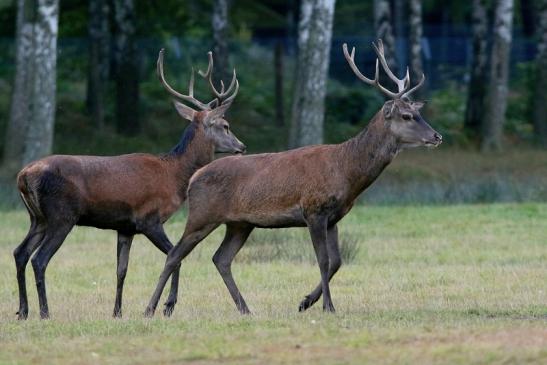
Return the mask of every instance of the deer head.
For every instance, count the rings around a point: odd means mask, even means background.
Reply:
[[[246,146],[231,132],[229,123],[224,117],[224,115],[231,105],[238,92],[239,85],[234,68],[233,75],[230,85],[226,90],[222,80],[220,93],[215,87],[212,80],[213,66],[213,61],[212,52],[208,52],[209,64],[206,72],[199,71],[200,75],[208,80],[210,88],[214,95],[214,99],[207,103],[203,103],[194,97],[194,69],[192,68],[188,95],[181,94],[172,88],[165,80],[163,69],[163,65],[164,49],[161,49],[158,57],[157,66],[157,71],[159,79],[166,90],[175,97],[174,104],[177,111],[181,117],[191,122],[196,124],[197,128],[202,128],[206,137],[210,139],[214,146],[215,152],[220,153],[241,153],[245,152]],[[185,104],[183,102],[190,103],[192,107]]]
[[[411,101],[409,95],[422,86],[425,80],[425,75],[422,74],[421,80],[413,87],[409,90],[410,82],[409,70],[407,66],[405,78],[401,79],[397,78],[389,68],[385,59],[383,43],[379,39],[377,44],[373,43],[373,46],[377,55],[375,67],[375,75],[374,79],[370,79],[364,76],[359,70],[354,61],[355,49],[353,46],[351,53],[348,52],[347,44],[343,44],[343,49],[344,55],[349,65],[357,77],[365,83],[376,87],[391,99],[384,103],[381,114],[385,125],[398,142],[400,148],[407,148],[420,146],[437,147],[442,141],[442,136],[438,133],[424,120],[419,111],[423,107],[424,103]],[[379,63],[381,63],[383,69],[389,78],[397,85],[398,91],[396,92],[390,91],[380,84],[379,79]]]

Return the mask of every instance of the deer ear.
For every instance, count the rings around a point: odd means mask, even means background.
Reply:
[[[231,105],[229,102],[228,104],[222,105],[208,112],[203,121],[204,123],[209,124],[213,122],[215,120],[224,116],[224,115],[230,106]]]
[[[425,104],[425,102],[412,102],[411,104],[414,109],[416,110],[420,110]]]
[[[174,101],[174,104],[177,111],[180,116],[185,119],[189,121],[193,121],[196,113],[196,111],[189,107],[177,101]]]
[[[384,105],[382,109],[383,113],[385,118],[389,118],[388,119],[392,117],[395,109],[396,108],[395,101],[393,100],[388,100]]]

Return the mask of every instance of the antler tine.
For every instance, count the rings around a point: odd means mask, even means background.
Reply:
[[[238,92],[239,88],[239,83],[237,79],[235,81],[235,89],[233,93],[222,102],[222,106],[223,105],[231,104],[235,98]]]
[[[206,104],[194,98],[193,94],[194,80],[194,72],[192,68],[191,76],[189,84],[189,95],[185,95],[180,93],[175,90],[169,85],[165,79],[163,67],[163,63],[164,53],[165,49],[162,48],[159,53],[157,64],[157,71],[158,77],[165,89],[172,95],[181,100],[191,103],[195,106],[202,110],[211,110],[214,104],[215,100]]]
[[[358,78],[364,82],[371,85],[375,85],[376,83],[378,71],[378,63],[376,63],[376,76],[374,80],[372,80],[364,76],[360,71],[356,65],[354,60],[355,52],[355,47],[352,47],[352,50],[350,55],[348,52],[347,43],[343,43],[343,52],[346,59],[350,67]]]
[[[398,93],[394,93],[388,90],[379,83],[379,61],[377,57],[375,67],[375,76],[373,80],[366,77],[360,72],[356,65],[354,61],[355,47],[352,48],[351,54],[349,54],[347,49],[347,45],[345,42],[343,45],[343,51],[346,59],[350,67],[358,78],[367,84],[376,86],[384,93],[390,97],[394,98],[398,98],[400,96]]]
[[[422,73],[422,76],[420,81],[412,88],[404,93],[401,97],[402,98],[408,98],[410,94],[417,90],[418,88],[422,86],[425,80],[425,74]]]
[[[408,70],[406,76],[402,79],[397,78],[390,69],[385,58],[383,43],[380,38],[377,45],[373,42],[372,44],[385,72],[392,81],[395,82],[398,88],[397,97],[400,97],[405,91],[410,81]]]
[[[233,91],[237,81],[237,77],[235,69],[233,71],[233,76],[230,84],[227,90],[225,90],[225,86],[222,80],[220,82],[221,88],[220,92],[215,88],[212,77],[214,65],[212,52],[208,52],[208,56],[209,62],[208,67],[206,73],[200,70],[199,73],[200,75],[208,80],[211,90],[215,96],[218,100],[219,104],[224,104],[228,99],[232,101],[235,95],[227,96]]]
[[[191,71],[191,77],[189,83],[189,92],[188,96],[191,97],[193,97],[194,91],[194,69],[192,66]]]

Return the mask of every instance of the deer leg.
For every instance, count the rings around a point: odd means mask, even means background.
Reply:
[[[178,244],[169,251],[164,269],[161,274],[156,288],[145,311],[145,317],[152,317],[154,313],[163,290],[170,275],[179,267],[181,262],[195,247],[203,239],[220,224],[215,223],[202,225],[195,229],[189,228],[190,224],[188,222],[186,230]]]
[[[330,227],[327,231],[327,250],[329,261],[329,270],[328,272],[329,282],[336,273],[341,266],[342,262],[341,260],[339,247],[337,225]],[[316,303],[321,296],[322,292],[322,283],[320,282],[314,290],[308,295],[304,299],[299,306],[299,310],[301,313]]]
[[[251,314],[233,278],[231,270],[231,265],[234,258],[244,244],[254,227],[247,225],[243,226],[227,225],[226,234],[219,248],[213,256],[213,261],[232,297],[238,309],[241,314]]]
[[[32,254],[38,247],[44,236],[44,226],[37,223],[35,218],[31,216],[31,226],[26,237],[18,247],[13,251],[16,267],[19,295],[19,309],[17,313],[19,320],[27,319],[28,315],[28,303],[26,287],[26,266]]]
[[[147,238],[160,250],[167,255],[173,246],[165,233],[162,225],[159,224],[151,229],[144,232]],[[180,264],[175,268],[172,274],[171,279],[171,286],[169,295],[167,300],[164,304],[164,316],[168,317],[173,313],[174,307],[177,302],[179,280]]]
[[[323,296],[323,311],[334,312],[335,310],[331,299],[329,285],[329,260],[327,248],[327,219],[323,217],[311,217],[307,219],[308,227],[316,255],[321,275],[321,284]]]
[[[58,226],[54,228],[50,224],[45,234],[45,236],[38,251],[31,261],[34,270],[36,285],[37,287],[41,318],[45,319],[49,318],[48,304],[47,301],[45,279],[45,271],[50,260],[62,244],[73,226],[72,224]]]
[[[113,317],[120,318],[122,315],[122,297],[124,282],[126,275],[128,266],[129,254],[132,242],[134,235],[126,235],[118,232],[117,245],[117,284],[115,304],[113,313]]]

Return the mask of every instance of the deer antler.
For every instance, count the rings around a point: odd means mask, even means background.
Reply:
[[[160,80],[165,89],[171,94],[177,98],[184,101],[191,103],[195,106],[202,110],[207,111],[212,110],[218,103],[216,98],[208,103],[204,103],[198,100],[194,96],[194,70],[192,67],[191,77],[189,83],[189,90],[188,95],[181,94],[172,88],[166,81],[164,76],[163,67],[164,49],[161,49],[159,53],[157,64],[157,73]]]
[[[208,80],[211,90],[217,99],[220,105],[231,103],[237,94],[238,93],[239,85],[237,78],[235,68],[233,71],[233,76],[230,84],[227,90],[225,91],[224,81],[220,80],[221,88],[220,93],[215,87],[212,79],[213,69],[213,57],[212,52],[208,52],[208,56],[209,62],[208,67],[206,72],[199,70],[198,72],[200,75]],[[232,95],[229,94],[232,93]]]
[[[404,98],[408,96],[422,85],[425,79],[425,75],[422,75],[421,81],[411,89],[407,91],[410,84],[409,68],[407,67],[405,78],[401,79],[397,78],[390,69],[386,61],[385,57],[383,44],[381,40],[378,40],[378,44],[372,43],[378,58],[377,56],[375,67],[375,76],[373,80],[366,77],[360,72],[354,61],[355,51],[355,47],[352,47],[351,55],[348,51],[346,42],[343,45],[343,49],[344,55],[350,67],[359,79],[368,84],[378,87],[385,94],[394,99]],[[390,91],[380,84],[379,79],[379,64],[380,62],[385,72],[391,80],[395,82],[398,88],[397,92]]]

